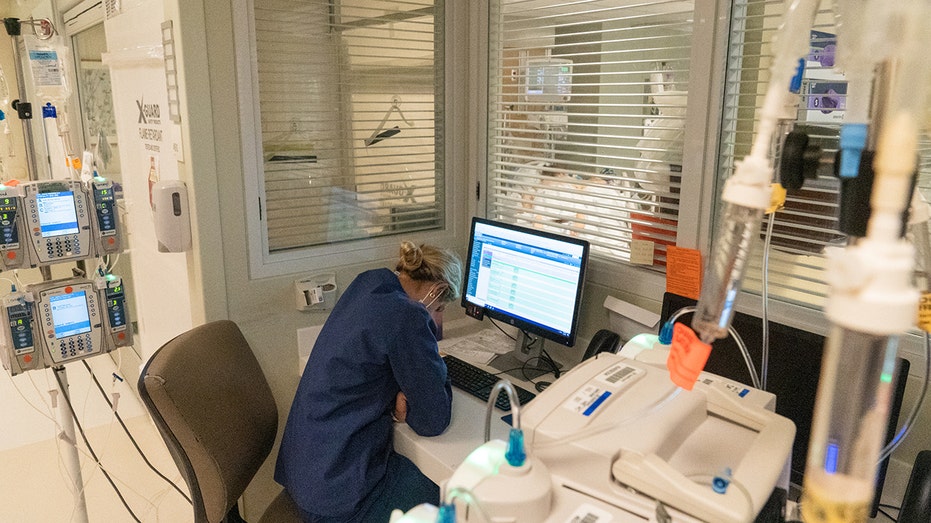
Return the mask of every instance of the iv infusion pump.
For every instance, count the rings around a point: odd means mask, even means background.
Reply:
[[[92,281],[84,278],[73,278],[28,285],[24,291],[10,293],[0,301],[0,362],[13,375],[32,370],[55,366],[109,352],[118,347],[132,345],[133,336],[122,279],[114,275],[108,275]]]
[[[77,180],[56,180],[24,182],[14,187],[0,186],[0,270],[45,266],[66,261],[79,260],[121,252],[121,227],[116,207],[112,182],[102,178],[95,178],[87,185]]]

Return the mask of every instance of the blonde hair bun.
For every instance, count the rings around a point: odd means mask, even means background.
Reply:
[[[421,267],[423,263],[423,252],[421,248],[415,244],[409,241],[401,242],[398,266],[398,270],[409,273],[415,271]]]

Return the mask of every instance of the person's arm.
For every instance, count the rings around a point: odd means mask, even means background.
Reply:
[[[446,374],[446,366],[439,354],[435,338],[429,326],[431,321],[426,310],[419,311],[415,309],[410,320],[401,327],[396,342],[388,355],[395,378],[406,399],[406,423],[418,434],[424,436],[433,436],[441,434],[449,424],[451,417],[451,402],[452,394],[450,384]]]

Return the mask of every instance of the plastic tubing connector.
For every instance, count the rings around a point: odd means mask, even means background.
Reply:
[[[841,162],[839,172],[839,176],[843,179],[850,179],[855,178],[858,174],[861,155],[866,143],[868,131],[868,124],[860,123],[853,123],[842,126],[840,134]]]
[[[524,441],[524,436],[522,430],[517,428],[512,428],[510,431],[507,449],[505,454],[505,458],[510,465],[514,467],[520,467],[526,462],[526,455]]]
[[[455,505],[451,503],[446,503],[440,505],[437,516],[436,523],[455,523],[456,519]]]
[[[673,337],[673,329],[674,321],[668,321],[663,324],[659,333],[659,343],[663,345],[671,345]]]

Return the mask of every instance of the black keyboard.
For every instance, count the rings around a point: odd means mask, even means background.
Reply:
[[[486,402],[494,385],[498,382],[500,378],[463,360],[448,355],[443,358],[445,360],[452,385]],[[510,411],[510,402],[506,393],[502,389],[496,398],[495,405],[498,409]],[[520,404],[525,405],[534,398],[535,394],[515,385],[514,385]]]

